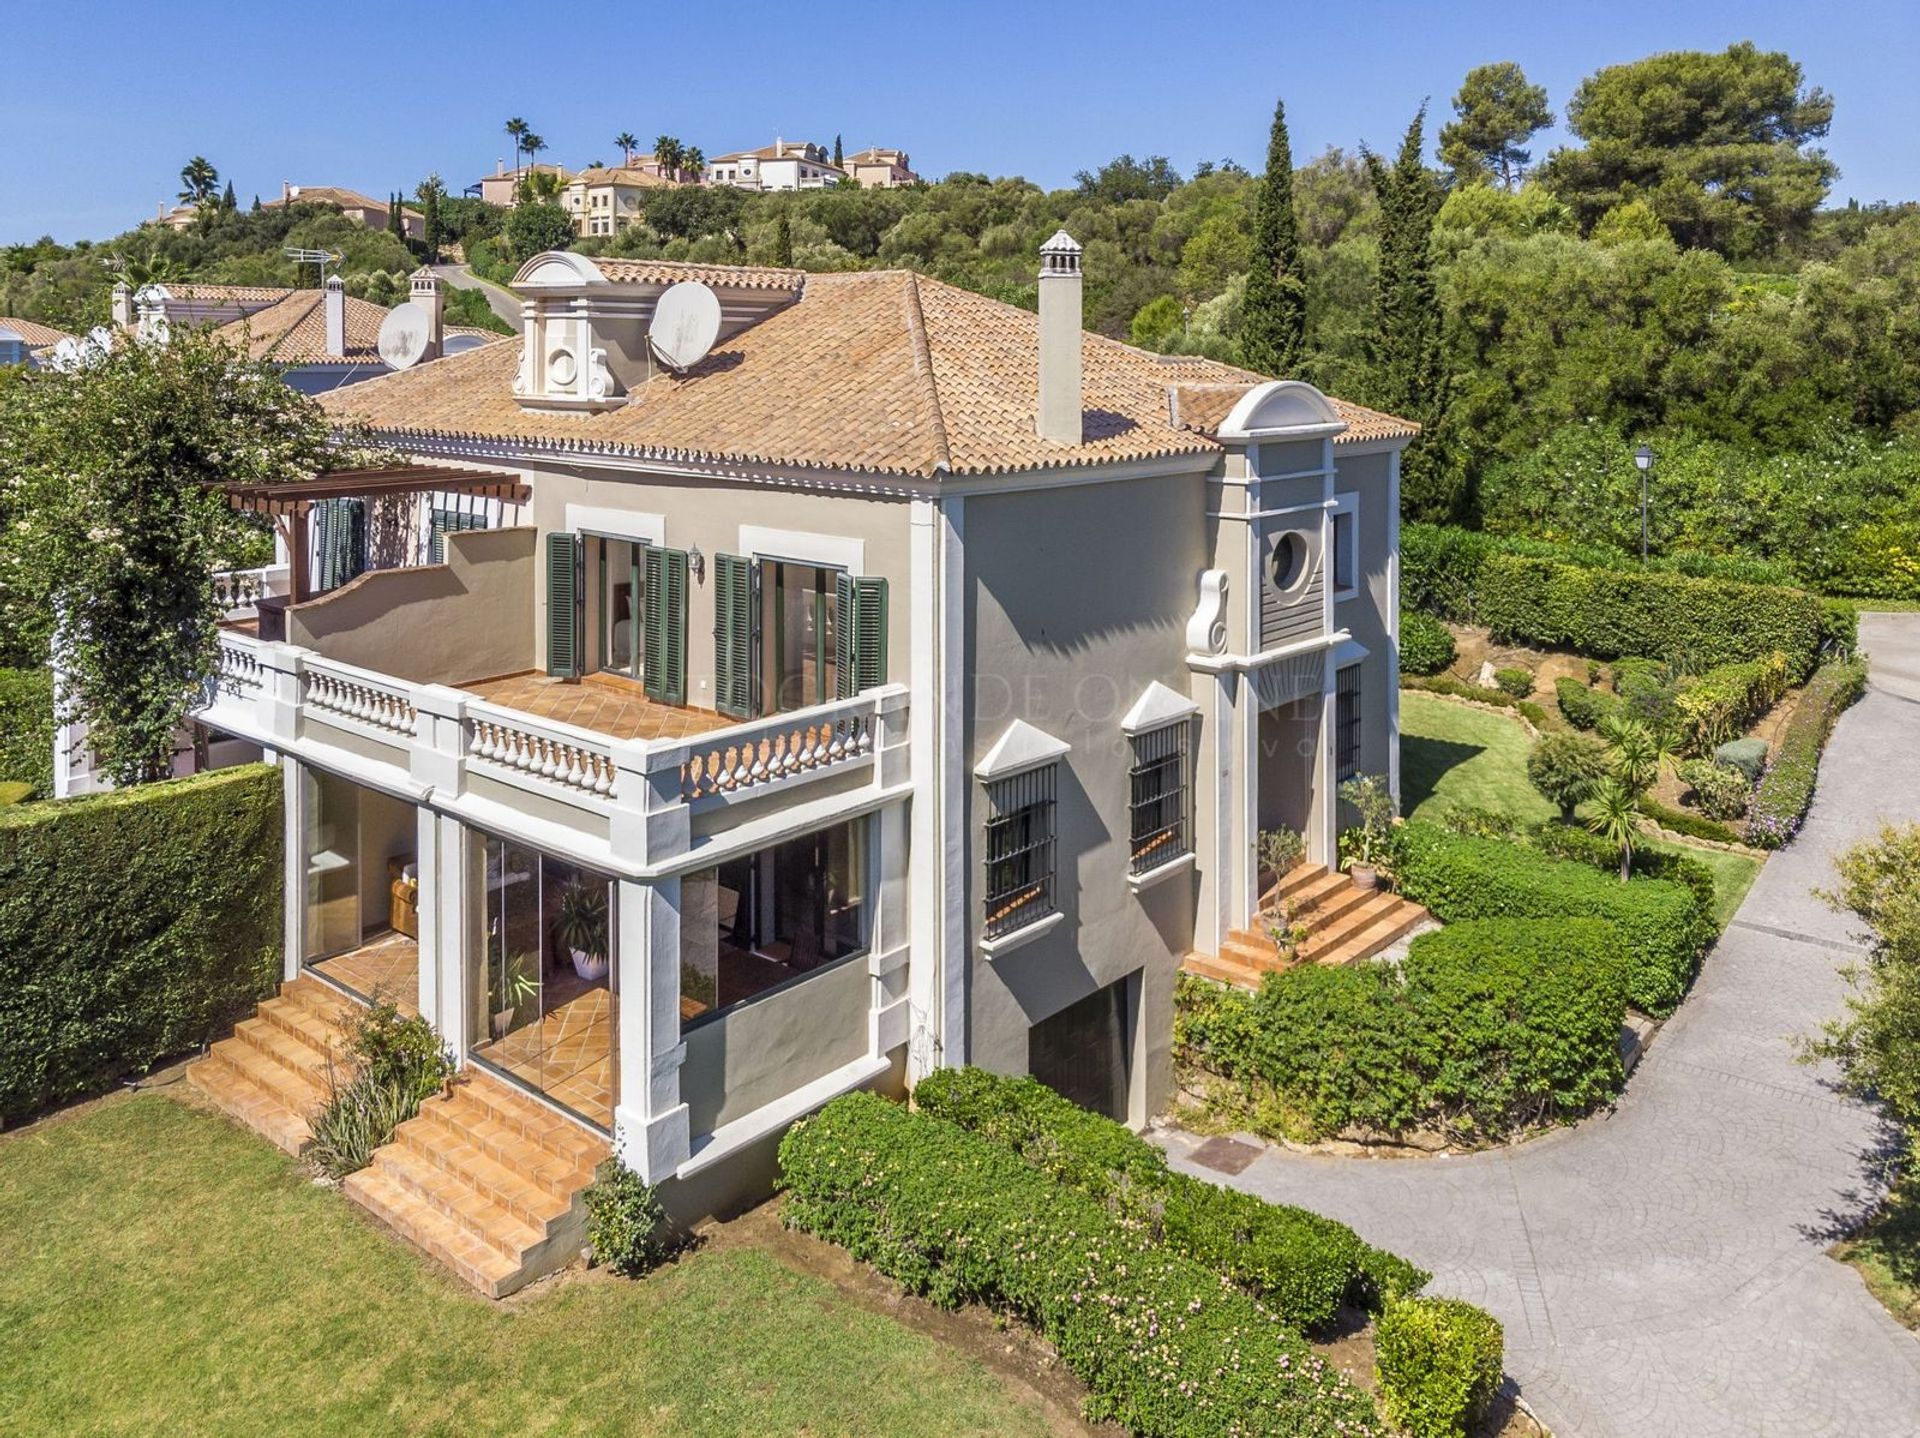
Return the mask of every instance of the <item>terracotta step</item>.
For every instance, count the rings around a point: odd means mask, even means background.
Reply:
[[[469,1069],[454,1089],[449,1103],[462,1114],[461,1123],[473,1122],[463,1115],[474,1108],[485,1111],[477,1117],[497,1123],[562,1159],[591,1167],[607,1154],[607,1142],[579,1124],[481,1071]]]
[[[1314,866],[1310,869],[1295,869],[1279,887],[1277,897],[1294,903],[1299,911],[1305,912],[1322,904],[1345,888],[1352,886],[1346,875],[1328,871],[1324,866]]]
[[[525,1223],[540,1228],[564,1215],[570,1207],[572,1190],[558,1194],[534,1178],[485,1153],[456,1132],[431,1119],[415,1118],[397,1128],[393,1145],[472,1188]]]
[[[1335,875],[1333,885],[1310,907],[1303,909],[1299,915],[1300,920],[1317,929],[1330,926],[1369,901],[1375,892],[1360,888],[1344,875]]]
[[[256,1017],[314,1048],[334,1056],[337,1062],[347,1051],[347,1034],[340,1024],[328,1021],[304,1004],[287,998],[275,998],[262,1003],[256,1011]]]
[[[416,1122],[431,1133],[431,1142],[450,1146],[463,1145],[518,1174],[556,1197],[565,1197],[591,1181],[593,1163],[561,1155],[531,1142],[518,1130],[490,1118],[484,1108],[460,1107],[457,1100],[434,1098],[423,1104]],[[428,1132],[417,1135],[421,1142],[430,1141]]]
[[[1307,961],[1323,964],[1349,963],[1374,956],[1411,930],[1430,920],[1430,915],[1420,906],[1397,900],[1392,906],[1381,913],[1366,927],[1348,934],[1337,943],[1309,947],[1302,955]]]
[[[461,1177],[424,1158],[411,1147],[394,1142],[375,1150],[371,1167],[475,1236],[517,1263],[521,1255],[547,1237],[546,1225],[530,1223],[518,1217]]]
[[[260,1086],[228,1064],[203,1060],[190,1065],[186,1074],[188,1083],[223,1112],[289,1154],[298,1156],[311,1137],[307,1115],[290,1107],[279,1095]]]
[[[1183,972],[1226,985],[1255,990],[1266,971],[1229,958],[1194,951],[1187,954],[1181,965]]]
[[[394,1181],[386,1172],[370,1167],[349,1175],[342,1183],[343,1193],[384,1222],[392,1231],[454,1272],[458,1277],[490,1298],[501,1298],[526,1282],[517,1259],[498,1251]]]
[[[334,1060],[330,1049],[319,1046],[266,1019],[255,1016],[236,1025],[232,1039],[223,1042],[239,1042],[304,1078],[323,1093],[330,1088],[330,1074],[336,1074],[343,1082],[346,1076],[342,1066]]]
[[[322,981],[304,974],[296,979],[282,983],[279,998],[288,1003],[305,1009],[330,1026],[344,1029],[360,1008],[358,1003]]]
[[[318,1084],[242,1039],[230,1038],[217,1043],[200,1063],[231,1068],[256,1085],[272,1094],[289,1108],[302,1113],[311,1113],[325,1101],[328,1093],[324,1082]]]

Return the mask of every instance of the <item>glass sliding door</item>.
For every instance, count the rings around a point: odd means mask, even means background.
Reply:
[[[359,786],[343,778],[309,767],[303,769],[306,871],[304,900],[306,907],[303,962],[310,964],[357,947],[362,940],[359,840]]]
[[[618,951],[613,886],[607,877],[513,841],[486,836],[483,845],[479,940],[471,949],[479,971],[473,975],[468,1041],[470,1056],[514,1082],[542,1094],[599,1127],[610,1128],[616,1089],[614,1074],[616,1007],[613,958]]]
[[[305,860],[303,965],[329,983],[362,999],[391,1001],[410,1013],[417,1003],[419,962],[417,915],[420,893],[413,851],[417,840],[417,811],[412,804],[309,766],[301,769],[305,816]]]
[[[767,713],[780,713],[824,703],[836,696],[838,603],[835,569],[778,561],[765,561],[762,582],[762,637],[765,679],[765,705]]]
[[[644,680],[645,645],[643,639],[645,629],[643,563],[644,543],[605,538],[598,541],[598,626],[599,634],[598,667],[604,671]]]

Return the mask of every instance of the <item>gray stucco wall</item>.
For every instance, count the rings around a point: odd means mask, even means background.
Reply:
[[[690,582],[687,640],[687,703],[695,708],[714,708],[714,554],[741,553],[740,532],[743,525],[854,539],[864,544],[863,573],[888,580],[889,602],[888,677],[891,682],[908,682],[910,667],[910,504],[905,498],[849,496],[767,486],[652,475],[614,475],[563,467],[543,467],[527,471],[533,486],[532,516],[541,534],[565,529],[568,504],[664,516],[664,543],[679,550],[698,546],[706,558],[705,578]],[[545,554],[542,542],[534,597],[535,667],[545,666]]]
[[[534,532],[530,527],[458,532],[447,535],[445,564],[371,571],[324,596],[287,609],[287,639],[339,661],[421,683],[457,684],[524,671],[533,666]]]
[[[966,763],[966,928],[970,966],[970,1057],[997,1072],[1026,1072],[1029,1027],[1097,989],[1139,971],[1142,1042],[1132,1078],[1140,1120],[1171,1093],[1171,993],[1176,966],[1192,942],[1195,872],[1186,869],[1137,894],[1128,887],[1131,749],[1120,722],[1149,683],[1156,680],[1185,696],[1190,688],[1184,632],[1208,552],[1207,489],[1200,474],[967,498],[965,513],[965,672],[975,677],[960,762]],[[984,892],[985,789],[970,772],[1017,717],[1072,746],[1061,764],[1056,827],[1056,899],[1064,919],[1049,932],[991,961],[979,952]]]

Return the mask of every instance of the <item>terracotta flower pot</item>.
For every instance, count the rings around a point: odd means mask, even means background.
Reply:
[[[1356,864],[1349,869],[1349,876],[1358,888],[1369,891],[1376,890],[1379,886],[1379,877],[1377,869],[1371,866]]]

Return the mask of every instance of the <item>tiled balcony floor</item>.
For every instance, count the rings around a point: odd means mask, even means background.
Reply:
[[[466,691],[485,701],[542,718],[583,728],[613,738],[628,740],[678,739],[699,735],[737,722],[711,711],[664,705],[649,699],[639,682],[614,676],[590,675],[578,682],[570,682],[531,672],[464,685]]]
[[[605,986],[591,988],[546,1013],[538,1022],[524,1024],[497,1040],[473,1046],[472,1056],[512,1076],[603,1129],[611,1129],[613,1101],[612,1018],[611,995]]]
[[[381,934],[357,948],[308,966],[316,973],[364,999],[388,999],[406,1015],[418,1012],[419,950],[417,940],[395,932]]]

